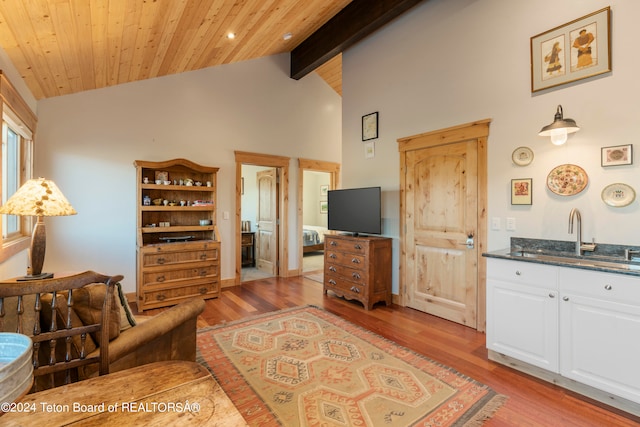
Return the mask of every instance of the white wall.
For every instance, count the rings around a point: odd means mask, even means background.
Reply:
[[[394,238],[394,293],[398,292],[399,157],[396,139],[487,118],[491,119],[489,142],[489,218],[501,218],[502,230],[489,232],[488,250],[508,247],[510,236],[564,240],[575,239],[567,233],[569,212],[574,206],[582,211],[584,240],[604,243],[640,245],[639,201],[623,208],[608,207],[601,201],[601,190],[610,183],[625,182],[640,192],[640,178],[638,160],[632,166],[600,167],[600,147],[633,143],[637,152],[640,105],[638,101],[640,57],[635,51],[637,18],[640,14],[640,3],[620,0],[566,1],[538,0],[534,2],[502,0],[427,0],[343,54],[343,187],[382,185],[384,234]],[[530,90],[530,37],[610,5],[612,10],[612,73],[534,94]],[[589,177],[589,185],[582,193],[569,197],[557,196],[546,189],[546,178],[551,169],[566,162],[583,166]],[[570,137],[566,146],[557,147],[537,134],[542,126],[552,123],[557,104],[562,104],[565,116],[575,119],[582,130]],[[376,141],[375,159],[364,159],[361,139],[361,116],[379,110],[380,136]],[[533,206],[514,206],[510,205],[510,180],[514,178],[533,178]],[[535,157],[533,163],[525,168],[511,163],[511,152],[518,146],[532,147]],[[504,228],[506,217],[516,218],[516,231],[507,233]]]
[[[48,235],[45,271],[93,269],[103,273],[125,275],[123,286],[128,293],[135,290],[136,204],[134,159],[163,160],[181,157],[206,165],[220,167],[218,178],[218,221],[222,242],[222,279],[234,277],[235,150],[339,162],[341,137],[341,99],[315,72],[298,81],[288,78],[289,62],[286,54],[43,100],[38,103],[39,123],[36,154],[36,174],[54,180],[79,213],[75,217],[46,218]],[[291,182],[289,223],[290,245],[298,245],[296,217],[296,183]],[[297,268],[297,259],[290,259],[290,268]],[[223,211],[230,212],[230,220],[223,220]],[[291,250],[291,257],[295,257],[298,251]]]
[[[327,223],[328,217],[327,213],[321,213],[320,206],[320,202],[327,202],[327,194],[321,194],[321,186],[329,186],[331,175],[326,172],[322,172],[306,170],[303,173],[303,225],[310,225],[322,227],[327,227]]]

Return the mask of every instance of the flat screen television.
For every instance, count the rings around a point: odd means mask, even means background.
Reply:
[[[358,188],[334,190],[328,191],[328,229],[331,230],[356,234],[382,234],[381,213],[381,187],[368,187],[366,188]]]

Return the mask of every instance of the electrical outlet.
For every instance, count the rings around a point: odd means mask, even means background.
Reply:
[[[225,220],[229,220],[229,211],[223,211],[223,219]]]
[[[501,218],[499,217],[493,217],[492,220],[492,224],[491,226],[492,230],[496,230],[496,231],[501,229]]]
[[[506,220],[506,230],[511,231],[515,231],[516,229],[516,219],[512,217],[508,217]]]

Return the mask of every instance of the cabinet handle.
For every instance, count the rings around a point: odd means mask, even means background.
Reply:
[[[336,254],[332,253],[329,255],[330,258],[335,259],[337,258]]]
[[[166,295],[162,294],[157,294],[156,296],[156,300],[160,301],[164,301],[166,299]]]
[[[609,284],[608,284],[604,286],[604,289],[607,290],[612,290],[612,286]]]
[[[208,271],[206,270],[202,270],[199,272],[199,276],[201,277],[205,277],[207,275]]]
[[[333,272],[337,272],[337,269],[333,266],[329,266],[329,270]]]
[[[551,298],[555,298],[555,294],[551,292],[549,294],[550,299]]]
[[[206,294],[208,290],[206,287],[201,287],[199,290],[200,294]]]
[[[567,296],[565,296],[561,299],[563,299],[563,301],[569,301],[569,297]]]
[[[353,292],[356,293],[360,293],[359,287],[358,289],[356,286],[353,286],[349,289]]]
[[[157,264],[164,264],[166,260],[164,259],[166,258],[158,258],[157,260]]]
[[[360,263],[360,260],[356,258],[354,258],[350,261],[353,263],[358,264]]]
[[[514,273],[518,276],[520,276],[523,274],[518,270]]]
[[[337,284],[335,280],[331,279],[328,280],[329,284],[335,285]]]
[[[156,280],[158,282],[164,282],[166,279],[164,275],[162,276],[158,276]]]
[[[352,275],[353,278],[356,279],[360,279],[361,277],[359,273],[353,272]]]
[[[330,241],[330,245],[333,246],[337,246],[337,242],[335,241]]]
[[[355,243],[354,248],[358,250],[362,249],[362,246],[360,244],[356,244]]]
[[[206,260],[207,259],[207,255],[208,254],[204,253],[200,255],[200,259],[202,260]]]

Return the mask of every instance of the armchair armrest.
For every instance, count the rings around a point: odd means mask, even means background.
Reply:
[[[109,343],[109,353],[110,371],[113,372],[148,363],[167,360],[195,360],[196,319],[205,308],[205,301],[201,299],[192,299],[179,304],[148,319],[127,330],[122,331],[118,337]]]

